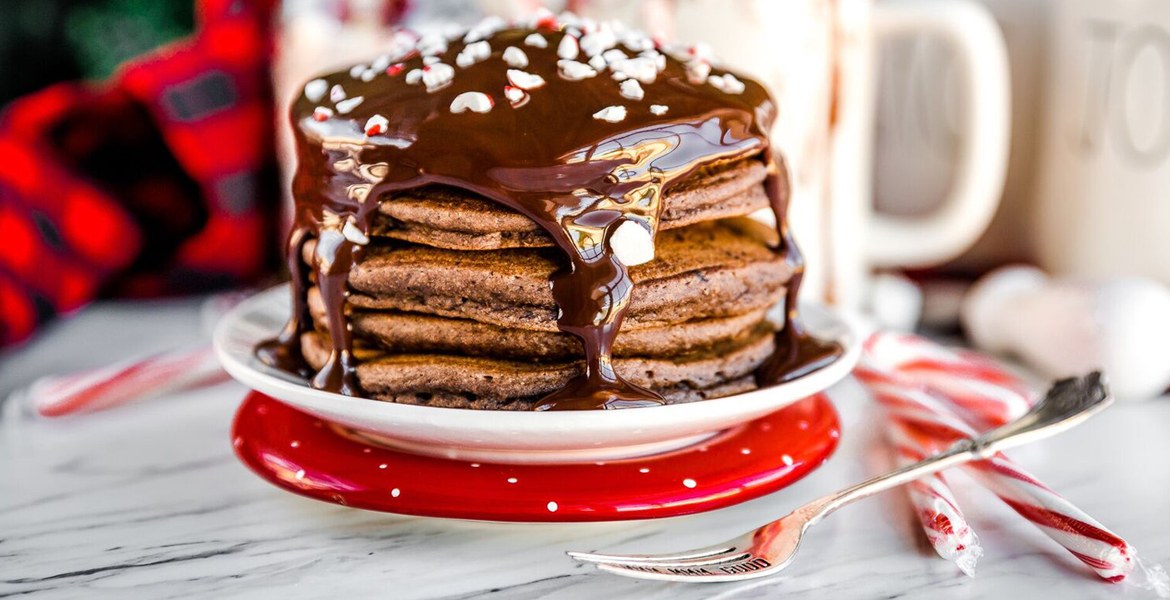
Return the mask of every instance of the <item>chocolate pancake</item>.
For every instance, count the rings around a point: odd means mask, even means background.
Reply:
[[[402,403],[455,408],[510,410],[531,410],[540,398],[562,387],[584,371],[584,361],[544,363],[441,354],[390,354],[359,347],[354,349],[358,360],[357,377],[366,395],[375,399]],[[617,358],[612,362],[635,384],[654,391],[671,402],[690,402],[746,391],[756,387],[752,374],[774,350],[774,340],[770,330],[760,331],[734,347],[672,359],[652,358]],[[317,333],[307,333],[301,338],[306,357],[312,366],[319,369],[329,355],[327,337]]]
[[[547,281],[563,264],[552,249],[508,249],[489,252],[463,252],[419,246],[395,248],[373,247],[349,275],[350,305],[361,308],[398,310],[469,319],[500,326],[545,331],[557,331],[557,306]],[[623,330],[657,327],[695,319],[727,317],[766,308],[782,298],[790,272],[786,264],[755,234],[758,225],[744,221],[717,221],[659,233],[654,261],[629,269],[630,276],[636,287],[623,324]]]
[[[401,193],[380,204],[373,226],[373,234],[442,248],[476,250],[554,246],[553,240],[530,219],[515,211],[455,188],[425,188]],[[746,215],[769,206],[763,183],[767,170],[758,159],[748,159],[701,170],[664,195],[660,226],[664,229],[673,229],[700,222]]]
[[[354,334],[363,342],[389,352],[412,354],[433,353],[548,360],[580,358],[582,354],[581,343],[570,335],[559,332],[507,328],[471,320],[439,317],[418,313],[356,310],[350,316]],[[648,356],[671,357],[735,343],[753,334],[756,328],[765,325],[765,309],[730,317],[696,320],[659,327],[625,330],[615,339],[614,356],[627,357]],[[318,331],[327,332],[328,326],[319,294],[311,291],[309,301]]]

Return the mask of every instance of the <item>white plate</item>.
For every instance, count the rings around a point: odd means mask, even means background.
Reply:
[[[276,336],[290,315],[290,297],[287,284],[256,294],[236,307],[219,322],[214,335],[215,350],[226,371],[239,381],[260,392],[323,419],[352,428],[379,443],[426,454],[462,459],[519,463],[599,461],[654,453],[689,445],[735,425],[755,419],[825,389],[847,376],[859,358],[861,346],[856,318],[815,305],[802,307],[802,320],[818,338],[837,341],[844,349],[843,355],[830,365],[794,380],[772,387],[708,401],[621,410],[529,412],[468,410],[400,404],[350,397],[310,388],[305,381],[261,364],[252,353],[257,343]]]

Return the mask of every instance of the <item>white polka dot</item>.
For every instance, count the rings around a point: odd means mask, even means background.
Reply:
[[[469,465],[473,468],[477,468],[480,467],[480,464],[478,463],[472,463]]]
[[[782,462],[787,466],[792,466],[794,463],[794,459],[790,455],[784,454],[781,458]]]
[[[389,466],[385,463],[381,464],[380,464],[378,468],[381,469],[387,469],[388,467]]]
[[[639,469],[639,472],[642,473],[647,473],[651,470],[648,468],[642,467],[644,468]]]
[[[836,430],[832,430],[831,432],[830,430],[830,437],[835,439],[839,438],[840,433]]]
[[[697,486],[697,482],[692,479],[688,478],[683,480],[683,485],[688,488],[694,488]]]
[[[771,423],[762,423],[760,426],[761,430],[767,432],[765,431],[769,431],[773,428],[772,427]]]
[[[372,452],[372,449],[370,448],[364,448],[363,451],[363,453],[368,454]]]
[[[295,472],[295,479],[299,480],[303,479],[305,475],[305,471],[302,469]]]
[[[518,482],[518,479],[514,477],[511,477],[507,479],[507,482],[511,484],[514,484]]]
[[[799,429],[803,430],[807,430],[810,426],[809,422],[805,420],[802,420],[797,423]]]
[[[751,454],[751,449],[749,448],[742,448],[741,450],[741,454],[747,455]]]
[[[298,448],[300,445],[299,441],[295,440],[290,443],[290,447],[294,448]]]
[[[604,462],[594,462],[595,466],[603,466],[607,464]]]
[[[556,501],[551,501],[547,503],[547,508],[549,512],[556,512],[559,507]]]
[[[391,491],[391,496],[396,498],[400,496],[401,492],[400,492],[399,488],[393,488]]]
[[[698,449],[699,452],[706,452],[708,451],[708,447],[704,446],[703,446]]]

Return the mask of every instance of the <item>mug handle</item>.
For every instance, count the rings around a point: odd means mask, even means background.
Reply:
[[[893,0],[874,5],[872,22],[875,42],[890,38],[923,34],[937,36],[953,50],[960,66],[966,98],[958,162],[950,193],[931,214],[919,217],[873,216],[866,251],[872,265],[879,267],[915,267],[941,263],[958,255],[974,243],[989,224],[999,203],[1006,175],[1010,133],[1010,83],[1007,51],[998,26],[985,8],[968,0]]]

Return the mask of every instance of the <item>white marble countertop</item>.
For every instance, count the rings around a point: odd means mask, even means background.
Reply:
[[[546,598],[733,599],[822,596],[836,598],[971,598],[976,597],[1141,598],[1153,595],[1132,586],[1103,584],[1070,555],[964,478],[954,477],[960,499],[986,550],[975,579],[967,578],[927,548],[899,491],[844,509],[815,530],[793,566],[781,576],[754,582],[705,586],[637,581],[601,574],[562,555],[565,549],[661,551],[710,544],[775,518],[796,505],[885,468],[869,423],[874,415],[854,383],[846,382],[833,391],[844,421],[843,445],[825,466],[792,487],[751,502],[706,514],[652,522],[575,525],[509,525],[415,519],[343,508],[293,496],[264,483],[234,459],[228,439],[229,423],[245,390],[234,382],[72,420],[44,421],[25,416],[10,401],[0,422],[0,598],[235,598]],[[1170,400],[1120,403],[1074,431],[1015,453],[1016,459],[1137,547],[1147,562],[1170,565]],[[43,373],[61,372],[196,340],[200,334],[197,301],[99,305],[56,327],[33,344],[0,359],[0,397]]]

